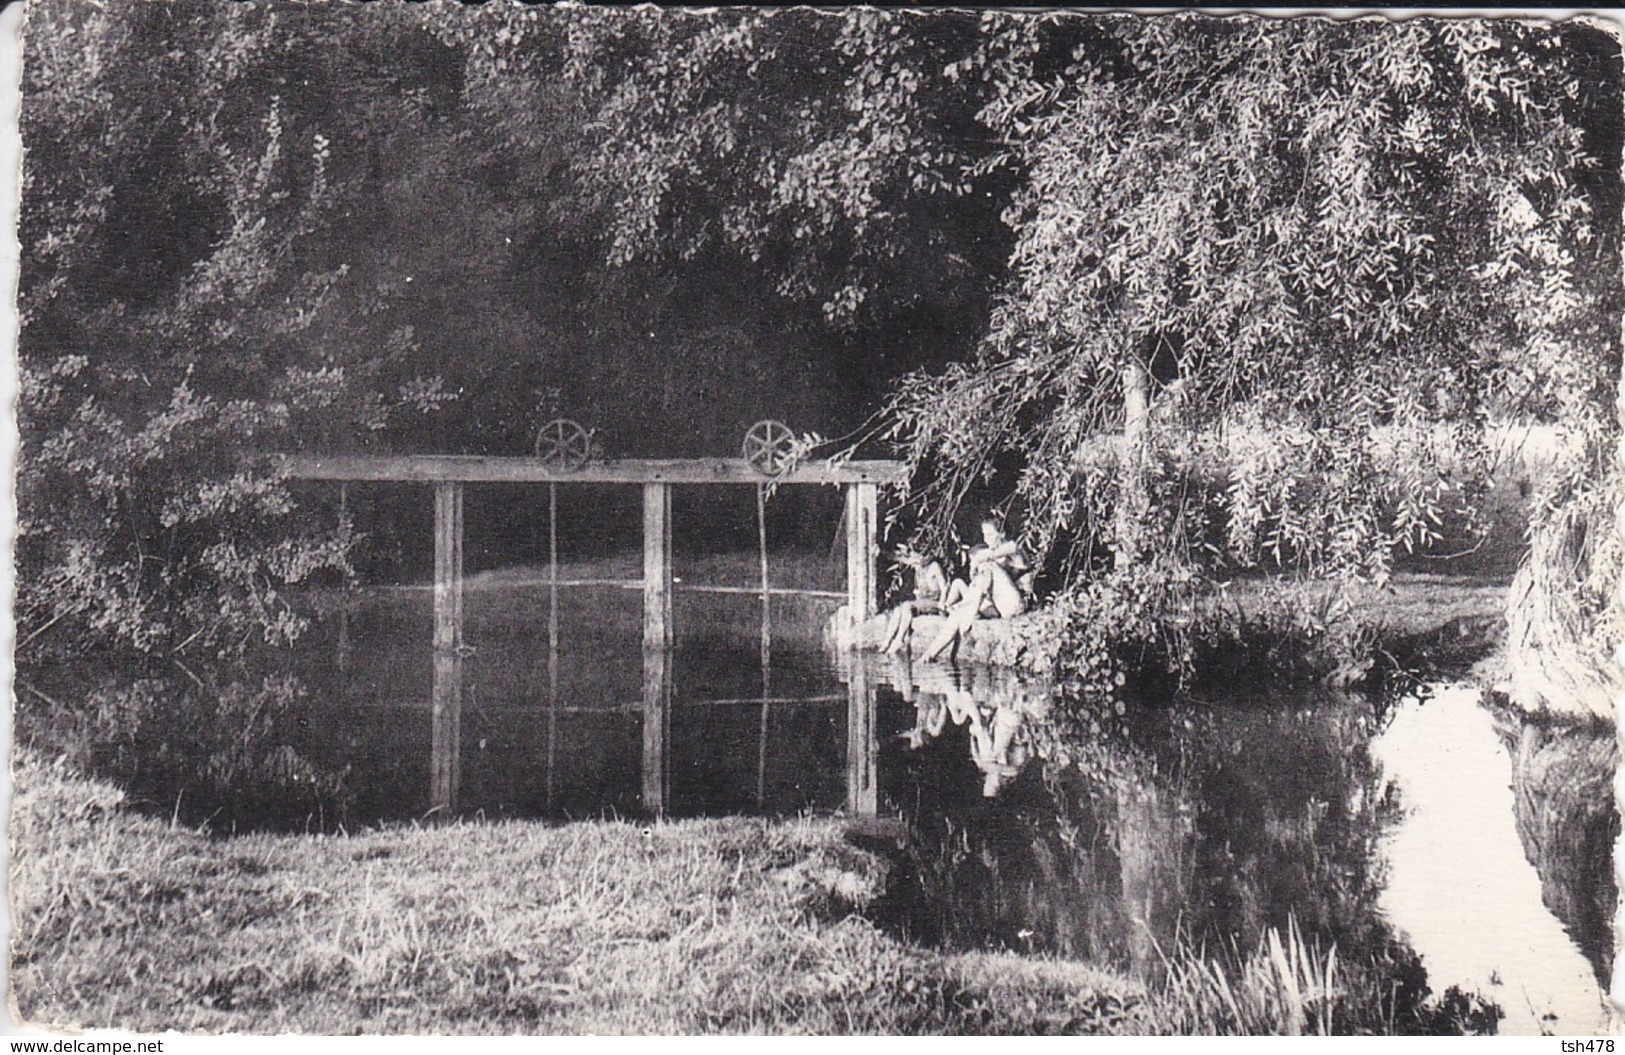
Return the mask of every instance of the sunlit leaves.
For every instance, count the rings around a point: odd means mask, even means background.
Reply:
[[[1007,291],[976,367],[907,383],[894,403],[914,461],[955,478],[922,497],[952,505],[972,484],[960,466],[983,472],[1002,457],[1026,463],[1013,497],[1030,525],[1028,543],[1044,549],[1072,515],[1086,533],[1109,531],[1080,499],[1098,478],[1071,465],[1096,432],[1120,428],[1122,396],[1114,380],[1130,359],[1144,360],[1159,380],[1159,420],[1177,397],[1179,431],[1209,432],[1230,457],[1200,468],[1186,460],[1175,434],[1155,440],[1178,472],[1228,476],[1221,503],[1230,559],[1311,566],[1381,577],[1394,549],[1426,547],[1444,516],[1460,516],[1483,466],[1475,436],[1488,415],[1540,412],[1548,399],[1566,400],[1610,358],[1609,347],[1577,336],[1604,308],[1577,265],[1581,254],[1595,255],[1594,203],[1577,176],[1590,165],[1572,103],[1593,71],[1554,28],[1518,23],[1218,19],[1194,17],[1100,19],[1064,80],[1046,83],[1018,68],[983,112],[1025,177],[1006,216],[1018,234]],[[1451,458],[1398,456],[1442,430],[1454,438]],[[1031,385],[996,384],[1015,367]]]

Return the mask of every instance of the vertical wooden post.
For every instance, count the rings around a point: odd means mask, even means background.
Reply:
[[[645,649],[666,650],[672,645],[672,564],[671,497],[670,485],[663,483],[645,483],[643,488],[644,540],[644,611],[643,640]]]
[[[557,657],[559,624],[558,615],[558,563],[556,523],[557,517],[556,484],[550,482],[548,486],[549,493],[548,540],[549,604],[548,638],[549,652],[550,686],[556,691],[556,677],[554,673]]]
[[[349,610],[351,599],[350,592],[351,578],[346,576],[343,594],[340,599],[337,650],[337,664],[341,673],[347,671],[350,651],[349,640]],[[342,530],[348,518],[347,485],[341,482],[339,489],[339,526]]]
[[[757,806],[760,810],[765,804],[765,778],[770,711],[771,669],[771,603],[765,511],[766,490],[764,485],[758,484],[756,490],[761,593],[760,658],[760,677],[762,701],[759,723],[758,774],[756,793]]]
[[[548,641],[548,713],[545,794],[546,809],[551,813],[554,805],[558,705],[558,584],[556,523],[557,519],[557,494],[556,483],[550,482],[548,486],[549,501],[548,532],[549,606]]]
[[[877,487],[870,482],[846,485],[847,576],[849,617],[855,624],[866,620],[875,615]]]
[[[875,817],[878,812],[877,766],[878,754],[875,726],[876,695],[870,683],[864,655],[850,654],[848,677],[847,774],[848,808],[855,817]]]
[[[459,482],[440,482],[435,487],[435,550],[432,713],[431,808],[455,809],[458,786],[462,682],[463,606],[463,485]]]
[[[645,810],[654,815],[664,811],[666,804],[665,754],[671,689],[670,672],[672,633],[672,553],[670,485],[662,483],[646,483],[643,492],[644,532],[643,699],[643,742],[642,797]]]
[[[765,486],[758,484],[756,489],[761,599],[760,644],[764,678],[770,660],[771,646],[770,592],[767,535],[765,513]]]

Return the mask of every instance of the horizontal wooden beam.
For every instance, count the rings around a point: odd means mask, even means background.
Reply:
[[[560,587],[600,587],[639,591],[644,588],[643,579],[593,578],[558,579],[556,585]],[[674,590],[679,593],[733,594],[758,596],[762,593],[760,586],[742,586],[691,584],[674,580]],[[478,593],[482,591],[545,586],[550,585],[550,580],[543,578],[520,578],[514,577],[491,582],[465,583],[465,593]],[[771,587],[768,592],[775,597],[802,597],[832,600],[844,600],[849,596],[846,591],[807,588]],[[367,585],[365,590],[381,592],[422,592],[432,590],[431,584]]]
[[[758,484],[774,480],[742,458],[687,459],[628,459],[592,461],[575,470],[550,466],[533,457],[442,455],[290,455],[283,458],[289,477],[306,480],[495,483]],[[799,464],[776,479],[780,484],[897,484],[907,480],[906,463],[890,460],[835,461],[813,460]]]
[[[549,711],[568,715],[595,714],[609,716],[633,714],[643,708],[642,700],[607,706],[597,705],[560,705],[550,708],[545,701],[518,700],[499,704],[485,703],[470,710],[481,715],[496,715],[543,716]],[[824,705],[847,701],[848,694],[840,693],[792,697],[751,697],[675,700],[672,706],[677,712],[689,708],[714,707],[746,707],[766,705],[781,707]],[[421,705],[411,700],[347,702],[345,707],[370,713],[420,710]]]

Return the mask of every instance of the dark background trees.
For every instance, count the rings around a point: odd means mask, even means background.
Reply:
[[[617,257],[602,206],[579,171],[592,150],[579,86],[563,76],[570,20],[545,12],[394,7],[167,5],[96,8],[43,4],[30,10],[23,122],[28,147],[24,215],[20,625],[33,648],[103,643],[145,651],[234,647],[265,636],[282,641],[302,625],[288,587],[345,572],[350,541],[323,495],[290,491],[260,454],[271,451],[369,449],[525,454],[540,423],[562,413],[597,428],[607,454],[733,454],[749,423],[769,415],[837,437],[880,409],[882,380],[898,368],[955,355],[972,334],[960,300],[907,304],[867,329],[830,330],[820,310],[783,299],[773,271],[712,247],[672,260]]]
[[[1559,421],[1578,442],[1546,509],[1561,520],[1599,489],[1618,373],[1618,46],[1596,28],[1478,21],[1346,22],[877,11],[729,11],[188,4],[93,7],[47,2],[31,8],[26,57],[20,627],[33,646],[221,647],[298,632],[290,586],[346,571],[351,540],[309,494],[289,492],[261,451],[345,448],[523,453],[537,424],[560,412],[597,427],[608,454],[728,454],[757,417],[860,441],[886,429],[917,469],[903,526],[941,542],[967,501],[1004,505],[1056,567],[1108,552],[1208,566],[1274,565],[1377,577],[1474,503],[1483,478],[1483,428],[1494,418]],[[1614,560],[1594,531],[1584,560]]]

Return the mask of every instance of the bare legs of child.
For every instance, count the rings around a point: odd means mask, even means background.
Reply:
[[[905,601],[893,609],[888,619],[886,636],[882,648],[883,652],[895,654],[902,651],[908,639],[915,613],[913,601]]]
[[[956,581],[951,587],[940,564],[935,561],[931,561],[916,571],[916,597],[897,606],[889,616],[882,651],[894,654],[902,652],[908,643],[914,617],[925,612],[937,611],[952,603],[953,587],[963,585]]]
[[[962,633],[983,614],[984,605],[992,608],[988,614],[1003,618],[1011,618],[1022,613],[1025,607],[1020,590],[1003,567],[994,563],[985,563],[977,571],[960,599],[954,595],[960,591],[950,590],[951,601],[947,617],[937,636],[921,656],[927,660],[935,659],[957,642]]]

